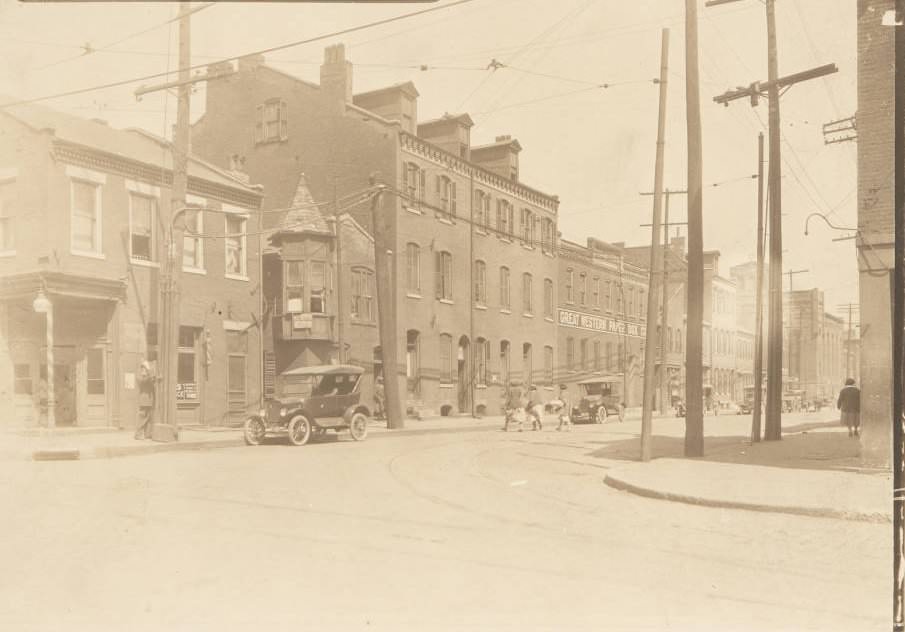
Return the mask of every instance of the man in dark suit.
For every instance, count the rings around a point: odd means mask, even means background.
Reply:
[[[849,437],[853,436],[858,437],[860,433],[860,390],[855,385],[854,379],[848,378],[840,392],[837,402],[837,408],[841,410],[842,421],[848,428]]]

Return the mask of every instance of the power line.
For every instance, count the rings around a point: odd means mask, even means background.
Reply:
[[[309,38],[267,48],[241,55],[225,58],[216,63],[226,63],[239,60],[241,58],[253,55],[261,55],[335,37],[346,34],[445,9],[476,1],[474,0],[456,0],[451,3],[408,13]],[[86,88],[73,90],[39,97],[0,104],[0,108],[22,105],[116,87],[168,76],[171,72],[164,72],[123,80]],[[213,64],[206,63],[188,66],[187,71],[199,70]]]

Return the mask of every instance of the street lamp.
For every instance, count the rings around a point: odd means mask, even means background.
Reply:
[[[33,302],[33,308],[36,313],[43,313],[46,317],[46,360],[47,368],[46,372],[47,390],[47,427],[52,430],[55,426],[55,416],[54,377],[53,334],[53,305],[46,295],[43,288],[42,288]]]
[[[807,236],[808,234],[808,225],[811,218],[816,216],[821,218],[831,229],[843,231],[853,231],[858,232],[858,228],[843,227],[837,226],[830,222],[828,218],[825,214],[817,212],[813,212],[806,218],[804,234]]]

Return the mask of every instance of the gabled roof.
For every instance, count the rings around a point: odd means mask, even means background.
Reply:
[[[169,171],[173,168],[172,142],[145,130],[136,128],[118,129],[96,120],[86,119],[34,103],[5,107],[1,104],[17,102],[16,98],[0,94],[0,115],[6,115],[36,131],[50,130],[55,138],[123,157]],[[194,155],[190,155],[188,169],[189,175],[212,182],[260,194],[257,188],[245,183],[221,169]]]
[[[353,101],[363,96],[364,98],[382,93],[400,91],[414,97],[420,96],[412,80],[388,86],[367,91],[354,94],[353,97]]]
[[[305,174],[301,172],[291,205],[271,238],[281,235],[311,233],[332,236],[332,232],[322,212],[317,206],[308,186]]]

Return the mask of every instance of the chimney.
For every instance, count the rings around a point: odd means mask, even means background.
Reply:
[[[325,94],[337,103],[343,106],[347,103],[353,103],[352,84],[352,63],[345,58],[345,46],[340,43],[325,48],[324,59],[320,72],[320,85]]]
[[[519,177],[519,168],[518,155],[522,148],[517,140],[513,139],[510,135],[497,136],[494,143],[472,148],[471,155],[472,162],[499,175],[507,180],[518,181]]]
[[[250,184],[250,177],[245,170],[245,157],[237,154],[234,154],[228,157],[228,162],[229,166],[228,173],[235,178],[245,184]]]
[[[440,118],[424,122],[417,126],[417,136],[465,160],[471,160],[470,129],[475,124],[468,114],[453,115],[446,113]]]

